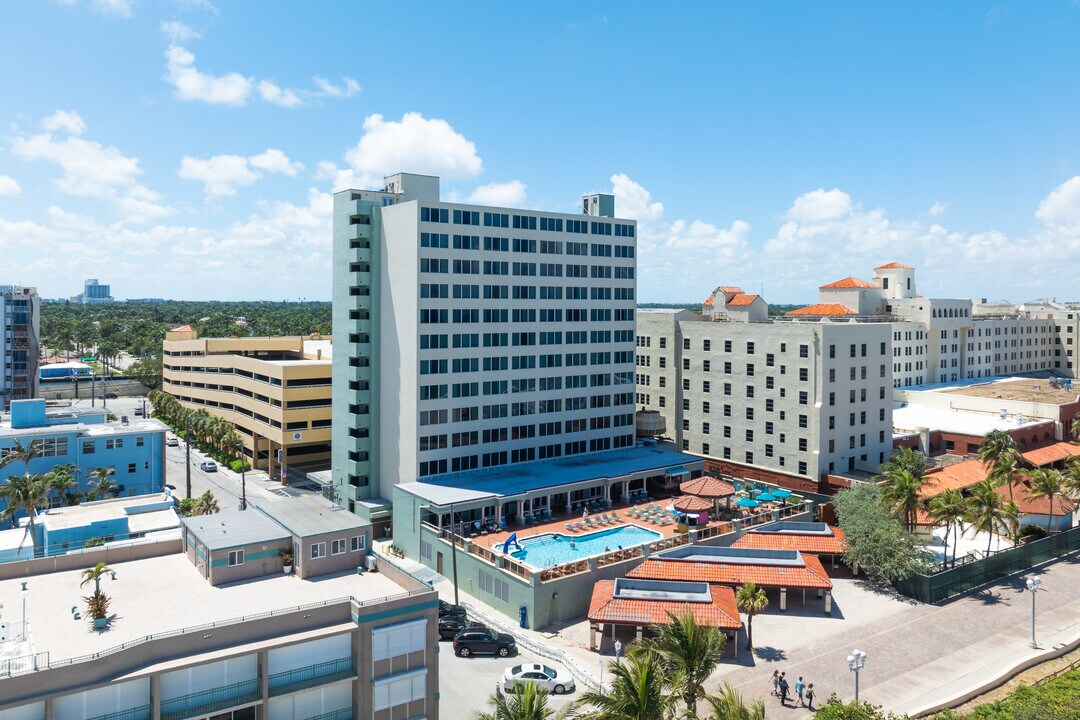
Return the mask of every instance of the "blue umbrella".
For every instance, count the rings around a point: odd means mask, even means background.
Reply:
[[[786,490],[782,489],[776,489],[771,492],[772,496],[777,499],[784,499],[789,497],[793,494]]]
[[[762,493],[757,495],[755,499],[760,502],[770,502],[774,500],[775,496],[767,492]]]
[[[740,499],[736,504],[740,507],[753,508],[759,506],[760,503],[755,500],[745,497]]]

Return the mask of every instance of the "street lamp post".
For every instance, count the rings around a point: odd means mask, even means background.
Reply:
[[[238,440],[237,445],[238,453],[241,464],[242,493],[240,507],[241,510],[246,510],[246,465],[243,444],[243,440]]]
[[[28,635],[26,623],[26,606],[28,594],[27,582],[23,581],[21,584],[22,616],[21,636],[23,641],[27,640]]]
[[[856,649],[847,657],[847,661],[850,671],[854,673],[855,679],[855,702],[859,703],[859,672],[865,666],[867,655],[865,652]]]
[[[1029,645],[1032,649],[1038,649],[1035,633],[1035,623],[1036,619],[1035,612],[1035,607],[1036,593],[1041,582],[1041,578],[1038,574],[1026,579],[1026,588],[1031,593],[1032,603],[1031,626],[1031,637]]]

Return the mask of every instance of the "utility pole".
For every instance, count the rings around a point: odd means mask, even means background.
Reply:
[[[190,451],[191,447],[190,436],[190,418],[185,415],[185,432],[186,454],[186,495],[189,499],[192,497],[191,474],[191,470]]]
[[[452,566],[454,593],[454,604],[459,606],[458,583],[456,552],[456,542],[457,538],[456,527],[456,518],[453,505],[450,506],[451,524],[452,558]]]
[[[92,402],[90,406],[95,407],[96,403],[96,381],[95,375],[92,371],[90,378],[91,384],[91,398]]]
[[[240,507],[241,511],[246,510],[246,478],[245,467],[246,465],[242,439],[237,444],[239,458],[241,462],[242,493]]]

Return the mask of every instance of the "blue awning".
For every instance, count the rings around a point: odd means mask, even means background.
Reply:
[[[674,476],[684,474],[689,474],[689,471],[683,467],[674,467],[676,468],[671,468],[665,471],[665,475],[670,476]]]

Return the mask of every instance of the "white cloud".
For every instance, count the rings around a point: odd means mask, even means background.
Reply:
[[[313,77],[313,82],[317,89],[316,94],[320,96],[336,98],[346,98],[354,96],[361,91],[360,85],[353,79],[349,77],[344,77],[341,85],[336,85],[318,75]]]
[[[1037,218],[1047,225],[1060,228],[1069,229],[1074,232],[1080,232],[1080,176],[1074,176],[1059,185],[1041,202],[1035,214]]]
[[[4,175],[0,175],[0,197],[15,197],[21,195],[21,188],[15,179],[9,176]]]
[[[45,118],[42,122],[42,126],[45,130],[50,132],[61,131],[73,135],[82,135],[86,130],[86,123],[77,112],[71,111],[57,110],[51,115]]]
[[[171,45],[166,52],[168,74],[166,79],[176,90],[177,97],[182,100],[234,106],[245,105],[252,90],[252,80],[236,72],[229,72],[219,76],[209,75],[198,70],[194,65],[195,56],[183,47],[176,45]]]
[[[809,223],[839,219],[851,213],[853,206],[851,197],[838,189],[827,191],[820,188],[797,198],[792,206],[784,216],[789,220],[795,222]]]
[[[123,17],[130,17],[133,13],[133,4],[132,0],[89,0],[88,4],[96,11],[102,14]],[[78,0],[61,0],[62,4],[73,5],[78,4]]]
[[[303,101],[296,91],[282,88],[270,81],[264,80],[259,82],[258,87],[260,95],[263,100],[282,107],[291,108],[304,104],[304,99]]]
[[[122,217],[131,222],[147,222],[172,214],[172,209],[159,203],[159,195],[139,184],[138,179],[143,173],[139,159],[125,155],[117,148],[75,136],[57,138],[50,132],[34,135],[19,134],[11,140],[11,150],[17,156],[28,161],[45,161],[59,166],[64,174],[53,181],[60,190],[71,195],[97,198],[111,202]],[[85,124],[76,112],[56,112],[44,121],[43,125],[69,131],[85,132]]]
[[[380,186],[384,175],[396,172],[408,172],[437,175],[444,179],[458,179],[475,177],[483,172],[483,162],[476,152],[475,144],[456,131],[447,121],[438,118],[426,119],[418,112],[408,112],[398,121],[385,121],[381,114],[370,115],[363,121],[364,132],[357,145],[346,152],[346,159],[362,186]]]
[[[366,189],[365,185],[369,185],[368,178],[362,177],[350,168],[340,168],[336,163],[329,161],[320,161],[313,178],[323,180],[330,180],[332,192],[348,189]],[[378,187],[382,187],[380,178]]]
[[[180,178],[201,182],[204,186],[204,192],[212,197],[236,196],[236,186],[248,186],[263,176],[256,169],[268,172],[294,176],[303,168],[303,164],[291,162],[282,150],[270,148],[262,153],[248,157],[232,154],[217,155],[207,159],[186,156],[182,158],[179,173]]]
[[[187,25],[178,21],[162,21],[160,24],[160,29],[163,34],[174,43],[185,42],[201,38],[201,34],[195,31]]]
[[[504,207],[523,207],[526,199],[526,185],[519,180],[514,180],[504,183],[496,183],[486,184],[478,187],[468,196],[467,201],[474,204]]]
[[[932,204],[927,213],[928,217],[937,218],[944,214],[947,209],[947,203],[937,201]]]

